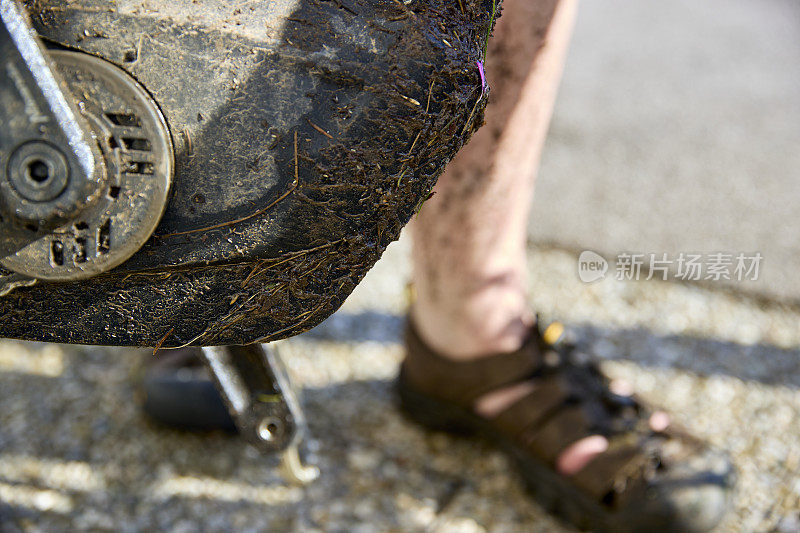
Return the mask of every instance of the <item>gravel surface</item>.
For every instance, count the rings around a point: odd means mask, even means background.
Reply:
[[[186,433],[152,425],[139,412],[136,381],[147,350],[71,346],[0,341],[0,530],[5,531],[436,531],[568,531],[527,497],[505,458],[484,444],[421,431],[397,412],[391,382],[402,354],[400,341],[408,265],[406,240],[394,245],[339,313],[311,332],[276,344],[301,388],[310,424],[309,459],[323,471],[320,479],[304,489],[291,486],[279,476],[276,457],[262,456],[233,435]],[[740,474],[736,505],[720,531],[800,531],[800,311],[718,289],[661,282],[618,282],[611,279],[588,285],[577,281],[574,255],[558,249],[531,249],[531,298],[545,318],[565,320],[572,335],[600,358],[609,374],[628,378],[647,399],[665,405],[683,425],[731,452]]]

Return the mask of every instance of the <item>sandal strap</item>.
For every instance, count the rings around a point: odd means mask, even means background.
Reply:
[[[572,444],[581,439],[598,432],[592,430],[595,422],[591,414],[587,412],[586,406],[577,404],[560,409],[557,413],[548,418],[545,422],[537,427],[527,430],[521,437],[521,441],[530,451],[534,455],[553,465],[562,452]]]
[[[647,469],[653,465],[653,457],[644,452],[641,445],[635,435],[626,435],[613,439],[610,443],[608,449],[595,457],[585,466],[571,477],[575,484],[596,501],[609,500],[608,496],[610,492],[616,495],[624,493],[632,488],[632,483],[636,483],[644,479]]]
[[[407,354],[403,364],[402,372],[420,392],[471,409],[476,399],[490,392],[525,380],[533,375],[542,365],[538,337],[532,333],[520,349],[511,353],[495,354],[466,361],[454,360],[445,357],[430,349],[420,337],[409,318],[405,332],[405,339]]]
[[[503,433],[516,440],[529,429],[540,425],[546,419],[563,406],[571,396],[571,392],[564,380],[547,380],[540,382],[534,382],[532,391],[511,405],[492,419],[492,423]]]

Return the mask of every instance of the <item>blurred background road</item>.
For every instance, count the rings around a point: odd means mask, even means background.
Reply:
[[[792,0],[610,1],[583,3],[542,170],[531,227],[531,293],[534,306],[548,319],[562,319],[611,375],[628,378],[651,401],[663,404],[689,429],[730,451],[741,476],[734,510],[719,530],[800,532],[800,283],[797,279],[800,179],[800,4]],[[277,458],[262,456],[235,437],[222,434],[189,434],[149,424],[138,410],[137,376],[150,351],[0,341],[0,531],[442,531],[569,531],[527,498],[506,459],[483,444],[424,432],[405,421],[395,408],[391,382],[402,354],[401,336],[408,268],[408,239],[395,244],[338,313],[307,334],[276,344],[301,388],[310,426],[309,459],[322,469],[321,479],[304,489],[288,485],[276,471]],[[765,260],[759,282],[690,284],[656,280],[579,282],[575,253],[587,247],[611,257],[621,252],[761,252]]]
[[[536,241],[596,250],[613,255],[623,251],[647,252],[762,252],[764,269],[760,281],[738,286],[778,298],[800,299],[800,216],[797,210],[800,185],[800,4],[791,0],[640,1],[614,0],[582,3],[536,192],[536,204],[530,227]]]

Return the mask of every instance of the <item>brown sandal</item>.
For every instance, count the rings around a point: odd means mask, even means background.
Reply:
[[[650,429],[648,409],[636,398],[614,394],[596,365],[580,355],[574,345],[558,341],[558,326],[541,332],[534,327],[526,344],[519,351],[462,362],[450,360],[428,349],[410,324],[406,332],[407,355],[397,383],[403,408],[415,420],[426,427],[460,433],[478,433],[498,444],[516,461],[528,488],[545,508],[581,528],[599,531],[706,531],[717,524],[728,507],[735,475],[726,455],[672,426],[660,432]],[[576,473],[568,476],[556,472],[555,463],[560,453],[580,438],[600,434],[608,439],[609,447]],[[477,398],[491,391],[529,380],[535,384],[534,390],[495,417],[489,420],[476,415],[472,407]]]

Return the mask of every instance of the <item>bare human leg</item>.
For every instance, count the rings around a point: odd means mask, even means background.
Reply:
[[[436,186],[434,195],[426,204],[413,224],[414,247],[413,252],[414,279],[417,295],[412,317],[422,338],[437,352],[458,358],[474,358],[488,353],[509,352],[519,348],[532,321],[525,295],[525,254],[526,228],[540,155],[550,120],[576,10],[576,0],[506,0],[488,49],[486,71],[492,85],[485,125],[450,164]]]
[[[457,360],[515,351],[521,346],[533,322],[527,303],[525,284],[526,262],[526,229],[540,155],[550,121],[576,11],[576,0],[506,1],[487,55],[487,72],[494,84],[484,126],[449,166],[414,225],[414,280],[418,296],[411,315],[420,336],[436,351]],[[561,453],[557,467],[564,473],[575,473],[609,445],[605,437],[594,435],[577,441]],[[483,395],[475,405],[477,413],[490,418],[530,392],[531,383],[524,383]]]

